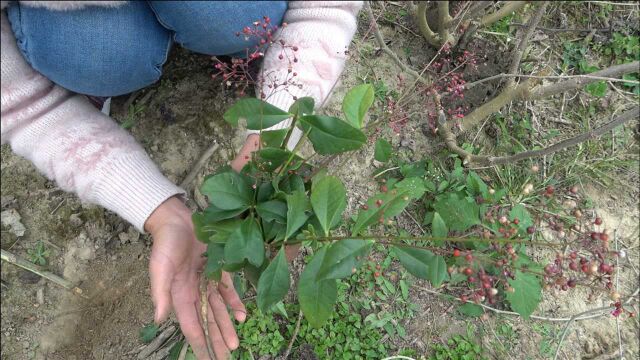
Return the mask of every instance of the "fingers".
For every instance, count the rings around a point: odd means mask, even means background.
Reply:
[[[234,316],[238,321],[243,322],[245,321],[247,312],[245,307],[234,288],[233,282],[229,273],[223,271],[222,275],[221,280],[218,286],[218,290],[224,301],[234,312]]]
[[[208,301],[211,308],[218,328],[227,347],[231,350],[237,349],[239,341],[233,324],[231,320],[225,304],[221,296],[214,285],[209,285]]]
[[[166,260],[161,258],[156,252],[152,251],[149,267],[152,299],[155,309],[154,316],[154,320],[156,323],[160,323],[167,319],[171,310],[172,305],[171,292],[171,284],[175,275],[173,267],[168,264]]]
[[[191,299],[183,301],[180,299],[174,299],[174,305],[177,318],[182,332],[197,358],[201,360],[209,360],[208,352],[203,330],[200,324],[200,309],[198,297],[191,297]]]
[[[228,313],[224,309],[224,315],[220,315],[212,308],[210,299],[209,309],[207,313],[208,321],[208,326],[209,336],[211,340],[211,345],[216,358],[216,360],[225,360],[229,358],[230,352],[227,342],[221,333],[220,326],[220,320],[225,318],[231,326],[231,330],[235,339],[235,346],[233,349],[237,348],[239,342],[229,318]],[[224,307],[220,299],[218,302]]]

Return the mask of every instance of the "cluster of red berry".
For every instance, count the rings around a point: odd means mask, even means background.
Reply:
[[[275,34],[279,26],[271,23],[271,19],[265,15],[261,21],[255,21],[252,27],[248,26],[243,28],[242,32],[236,32],[237,37],[243,36],[247,41],[251,40],[255,40],[256,44],[253,49],[247,48],[245,58],[231,58],[229,62],[222,61],[215,57],[212,59],[216,62],[214,68],[218,71],[211,76],[214,79],[221,77],[226,86],[234,88],[239,96],[244,96],[248,87],[260,83],[265,83],[268,89],[273,89],[272,93],[281,90],[287,91],[289,86],[303,87],[302,85],[295,83],[294,78],[298,75],[293,70],[293,63],[299,62],[296,54],[298,47],[294,45],[287,44],[282,40],[274,41]],[[255,76],[251,73],[252,65],[263,58],[267,48],[275,45],[279,45],[279,50],[278,59],[288,62],[288,72],[284,80],[278,79],[271,73],[261,73]],[[261,91],[260,97],[263,99],[272,94],[267,94]],[[282,28],[286,27],[288,23],[283,23]]]
[[[490,304],[496,304],[499,295],[498,284],[502,283],[507,284],[506,278],[515,278],[512,269],[513,262],[517,259],[517,255],[510,243],[503,247],[495,245],[496,255],[503,255],[494,263],[502,269],[499,274],[488,274],[482,266],[482,262],[477,260],[469,250],[464,255],[464,261],[468,264],[460,268],[454,266],[448,267],[448,271],[451,275],[457,272],[467,277],[468,287],[459,295],[459,299],[464,302],[471,301],[478,303],[487,301]],[[453,250],[453,256],[457,258],[463,255],[460,249]],[[504,285],[504,291],[514,291],[509,285]]]
[[[424,93],[428,95],[434,91],[440,94],[441,100],[449,119],[462,119],[469,110],[468,106],[463,104],[466,81],[464,78],[466,72],[477,70],[477,58],[475,54],[467,50],[462,51],[458,56],[454,56],[448,44],[444,44],[441,50],[439,59],[433,62],[431,71],[432,77],[438,79],[434,83],[424,89]],[[428,113],[428,123],[430,128],[434,133],[437,126],[437,111],[429,112]],[[432,109],[438,108],[432,102],[434,101],[432,96],[426,96],[427,108]]]

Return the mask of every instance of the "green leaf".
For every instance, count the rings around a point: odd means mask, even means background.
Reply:
[[[236,102],[230,109],[226,111],[223,117],[227,122],[236,127],[239,119],[246,119],[248,129],[255,130],[260,130],[268,128],[275,125],[293,115],[261,100],[254,98],[245,98]]]
[[[591,83],[585,86],[585,91],[592,95],[596,97],[604,97],[606,94],[608,88],[606,82],[604,81],[599,81],[597,82]]]
[[[432,235],[435,237],[440,238],[444,238],[448,236],[448,229],[446,224],[442,218],[439,214],[440,213],[435,212],[433,215],[432,224]]]
[[[214,233],[209,237],[209,243],[225,244],[230,236],[235,230],[239,228],[242,223],[242,219],[235,219],[225,220],[208,225],[208,228],[213,229]]]
[[[375,145],[374,156],[375,160],[382,162],[387,162],[390,158],[392,150],[392,146],[391,145],[387,140],[381,138],[376,141]]]
[[[326,237],[329,235],[329,231],[339,223],[342,214],[347,204],[345,187],[339,179],[333,176],[324,176],[318,181],[313,183],[312,193],[310,199],[313,210],[319,221],[324,231]]]
[[[460,197],[454,193],[448,193],[446,197],[441,198],[434,204],[434,208],[440,215],[451,231],[464,231],[472,226],[480,223],[479,207],[475,202]]]
[[[310,115],[313,114],[315,104],[315,100],[311,97],[303,97],[298,99],[291,105],[289,109],[289,113],[297,115],[299,117],[306,115]]]
[[[539,279],[533,274],[516,271],[515,275],[515,279],[508,279],[508,284],[515,290],[512,292],[507,292],[506,297],[509,302],[512,309],[516,312],[520,314],[523,318],[528,319],[538,305],[541,300],[541,288]]]
[[[366,143],[366,137],[360,130],[337,118],[325,116],[313,115],[300,117],[300,124],[305,132],[308,133],[308,137],[317,153],[323,155],[336,154],[359,149]]]
[[[471,195],[480,195],[487,199],[489,194],[488,191],[488,187],[484,181],[476,173],[471,171],[467,177],[467,188],[471,190]]]
[[[285,137],[289,129],[286,128],[284,129],[265,131],[260,132],[260,139],[262,143],[263,147],[273,147],[277,148],[281,147]]]
[[[270,183],[272,182],[264,182],[258,186],[257,195],[257,201],[258,203],[268,201],[274,193],[275,191],[274,186]]]
[[[392,246],[401,263],[407,270],[411,274],[419,278],[429,280],[432,284],[435,287],[439,286],[447,276],[447,267],[443,257],[439,255],[435,255],[431,251],[424,249],[420,249],[403,246]]]
[[[140,338],[143,343],[150,343],[156,336],[159,329],[160,328],[156,325],[154,324],[150,324],[145,326],[140,330],[139,334]]]
[[[279,189],[287,194],[291,194],[295,191],[299,191],[303,192],[305,191],[305,187],[303,178],[299,175],[295,174],[288,174],[283,177],[279,184]]]
[[[337,298],[337,285],[335,279],[317,280],[317,276],[324,259],[328,246],[324,246],[319,250],[305,267],[299,279],[298,286],[298,298],[302,312],[311,326],[315,328],[319,328],[331,317]]]
[[[337,241],[330,245],[324,258],[317,276],[317,280],[334,279],[338,279],[347,277],[351,275],[354,269],[357,269],[364,260],[371,248],[373,240],[357,240],[347,239]]]
[[[517,218],[519,220],[519,224],[517,225],[518,229],[521,234],[526,234],[527,228],[533,225],[533,220],[528,210],[521,204],[518,204],[513,207],[509,213],[509,219],[512,221]]]
[[[206,259],[207,258],[206,264],[204,272],[206,277],[214,280],[219,281],[221,276],[221,271],[224,264],[224,251],[225,247],[224,244],[215,243],[211,243],[207,245]]]
[[[287,203],[287,227],[285,235],[287,239],[295,233],[306,222],[309,217],[307,212],[310,208],[309,200],[303,191],[296,190],[290,195],[286,195]]]
[[[207,196],[210,202],[215,201],[215,207],[224,210],[233,210],[246,209],[251,205],[253,198],[253,191],[250,185],[243,176],[234,172],[225,172],[209,178],[204,182],[201,188],[202,194]]]
[[[233,264],[242,262],[246,259],[252,264],[256,266],[260,266],[264,260],[264,246],[261,232],[257,222],[252,218],[247,218],[242,223],[229,237],[225,246],[224,252],[225,262]]]
[[[180,340],[175,343],[171,348],[168,355],[168,359],[171,360],[178,360],[183,346],[185,346],[185,345],[184,341]]]
[[[289,290],[290,284],[290,279],[287,259],[285,254],[284,247],[282,247],[274,259],[264,271],[261,275],[258,283],[257,292],[257,303],[260,310],[265,313],[274,305],[283,299]]]
[[[278,200],[272,200],[260,203],[256,206],[256,210],[258,214],[263,220],[268,221],[275,221],[282,224],[286,224],[287,209],[287,205],[285,202]]]
[[[256,267],[250,264],[248,264],[243,268],[244,276],[253,286],[257,288],[259,279],[262,273],[266,269],[269,264],[269,260],[267,258],[260,267]]]
[[[366,113],[373,103],[374,99],[374,90],[372,84],[361,84],[351,89],[344,97],[342,107],[346,120],[353,126],[357,128],[362,128],[364,122],[364,118]]]
[[[211,222],[218,222],[224,220],[231,219],[235,217],[240,215],[248,209],[248,207],[244,206],[240,208],[231,210],[225,210],[221,209],[214,204],[210,204],[202,213],[204,221]]]
[[[425,190],[424,183],[421,179],[415,178],[408,178],[396,184],[385,193],[378,194],[370,198],[367,202],[368,209],[359,211],[358,216],[352,230],[352,234],[359,234],[369,226],[379,221],[380,217],[389,218],[398,215],[408,206],[412,199],[416,199],[421,197]],[[382,203],[378,206],[378,200]]]
[[[275,170],[284,164],[289,158],[292,154],[290,151],[277,148],[265,148],[257,151],[257,163],[259,167],[265,171],[271,172]],[[293,154],[292,162],[296,160],[302,160],[299,156]]]
[[[458,312],[469,317],[478,317],[484,314],[484,311],[482,307],[478,305],[469,303],[459,306],[457,309]]]

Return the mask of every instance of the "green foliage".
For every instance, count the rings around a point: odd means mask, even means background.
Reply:
[[[469,330],[467,335],[456,335],[449,339],[446,344],[435,344],[432,348],[432,355],[428,358],[431,360],[474,360],[487,359],[483,354],[481,346],[475,340],[473,335]]]
[[[351,89],[344,97],[342,105],[343,112],[348,123],[357,128],[362,128],[364,123],[364,118],[367,112],[373,103],[374,99],[374,87],[370,84],[362,84]]]
[[[381,138],[376,141],[375,146],[374,158],[378,161],[382,162],[386,162],[390,159],[392,151],[392,147],[391,144],[386,140]]]
[[[438,287],[447,276],[447,267],[444,258],[438,255],[434,255],[431,251],[422,249],[412,248],[404,246],[394,246],[393,248],[396,255],[399,259],[401,263],[407,270],[411,274],[419,278],[429,280],[434,287]]]
[[[470,303],[465,303],[457,308],[457,311],[466,316],[471,317],[478,317],[485,313],[482,307],[478,305]]]
[[[345,209],[347,204],[346,197],[346,191],[341,181],[333,176],[325,176],[313,182],[313,192],[310,198],[311,204],[315,214],[324,232],[325,236],[329,236],[329,231],[339,223],[342,213]]]
[[[44,266],[48,265],[48,259],[50,252],[45,246],[44,241],[38,241],[33,249],[28,249],[27,252],[30,258],[30,261],[37,265]]]
[[[307,135],[317,153],[323,155],[327,155],[336,154],[359,149],[366,141],[365,135],[359,130],[346,122],[334,117],[315,115],[307,115],[300,118],[300,123],[304,131]]]
[[[523,318],[528,319],[535,309],[541,300],[541,288],[539,279],[534,275],[516,270],[515,279],[509,279],[509,284],[515,290],[512,292],[507,292],[507,297],[512,309],[520,314]]]
[[[258,306],[261,311],[266,312],[273,306],[284,298],[288,291],[290,286],[290,278],[287,260],[285,254],[284,247],[282,247],[275,258],[263,272],[259,279],[257,290],[257,300]]]
[[[320,328],[325,322],[332,315],[334,306],[337,299],[337,284],[335,279],[318,280],[318,273],[325,257],[327,248],[323,246],[309,263],[301,274],[298,284],[298,295],[301,309],[310,325],[315,328]]]
[[[234,126],[237,126],[240,119],[246,120],[248,129],[255,130],[260,130],[268,128],[275,125],[284,120],[291,117],[291,114],[268,103],[255,98],[245,98],[236,102],[223,116],[224,120]]]
[[[156,336],[159,329],[159,327],[155,324],[150,324],[141,328],[139,332],[139,336],[141,341],[146,344],[146,343],[150,343]]]

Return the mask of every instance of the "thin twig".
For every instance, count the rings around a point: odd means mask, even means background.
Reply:
[[[595,313],[598,314],[602,314],[611,310],[612,306],[607,306],[599,308],[588,310],[578,314],[572,316],[566,324],[561,335],[554,357],[554,360],[557,360],[561,347],[571,325],[578,317]]]
[[[371,25],[377,42],[381,50],[385,53],[405,72],[409,74],[421,82],[425,84],[429,84],[430,80],[422,76],[417,72],[409,67],[403,62],[399,58],[396,53],[391,50],[386,44],[382,35],[378,27],[375,17],[368,1],[365,3],[365,7],[370,20]]]
[[[523,55],[525,51],[529,41],[534,32],[536,27],[545,13],[547,7],[549,3],[545,1],[540,4],[537,12],[530,20],[527,24],[527,27],[524,28],[524,32],[520,38],[517,46],[512,53],[512,57],[508,73],[512,73],[514,74],[518,73],[518,69]],[[512,76],[507,82],[506,87],[511,88],[515,84],[515,80]]]
[[[296,324],[293,335],[289,343],[286,351],[282,359],[285,360],[289,357],[291,350],[299,332],[302,318],[303,314],[301,310],[300,309],[298,316]]]
[[[532,315],[528,318],[537,320],[553,322],[562,322],[575,321],[579,321],[597,318],[602,316],[605,314],[589,315],[583,315],[577,314],[580,316],[570,317],[556,317]],[[458,298],[453,298],[458,301],[465,303],[471,303],[498,314],[508,315],[521,317],[520,313],[497,309],[481,303],[476,304],[475,302],[468,300],[464,301]],[[451,296],[446,294],[413,284],[412,287],[434,295],[451,298]],[[640,292],[640,288],[637,288],[632,295],[629,296],[625,302],[625,304],[629,304]],[[608,310],[614,309],[615,308],[609,305]]]
[[[518,11],[526,5],[527,1],[507,1],[505,5],[498,10],[490,14],[486,15],[481,19],[480,23],[482,26],[486,26],[490,25],[499,20],[509,15],[513,12]]]
[[[88,297],[83,294],[83,290],[76,286],[74,283],[48,271],[43,270],[38,266],[8,251],[1,249],[1,260],[6,261],[40,276],[55,283],[60,286],[83,298],[88,299]]]

